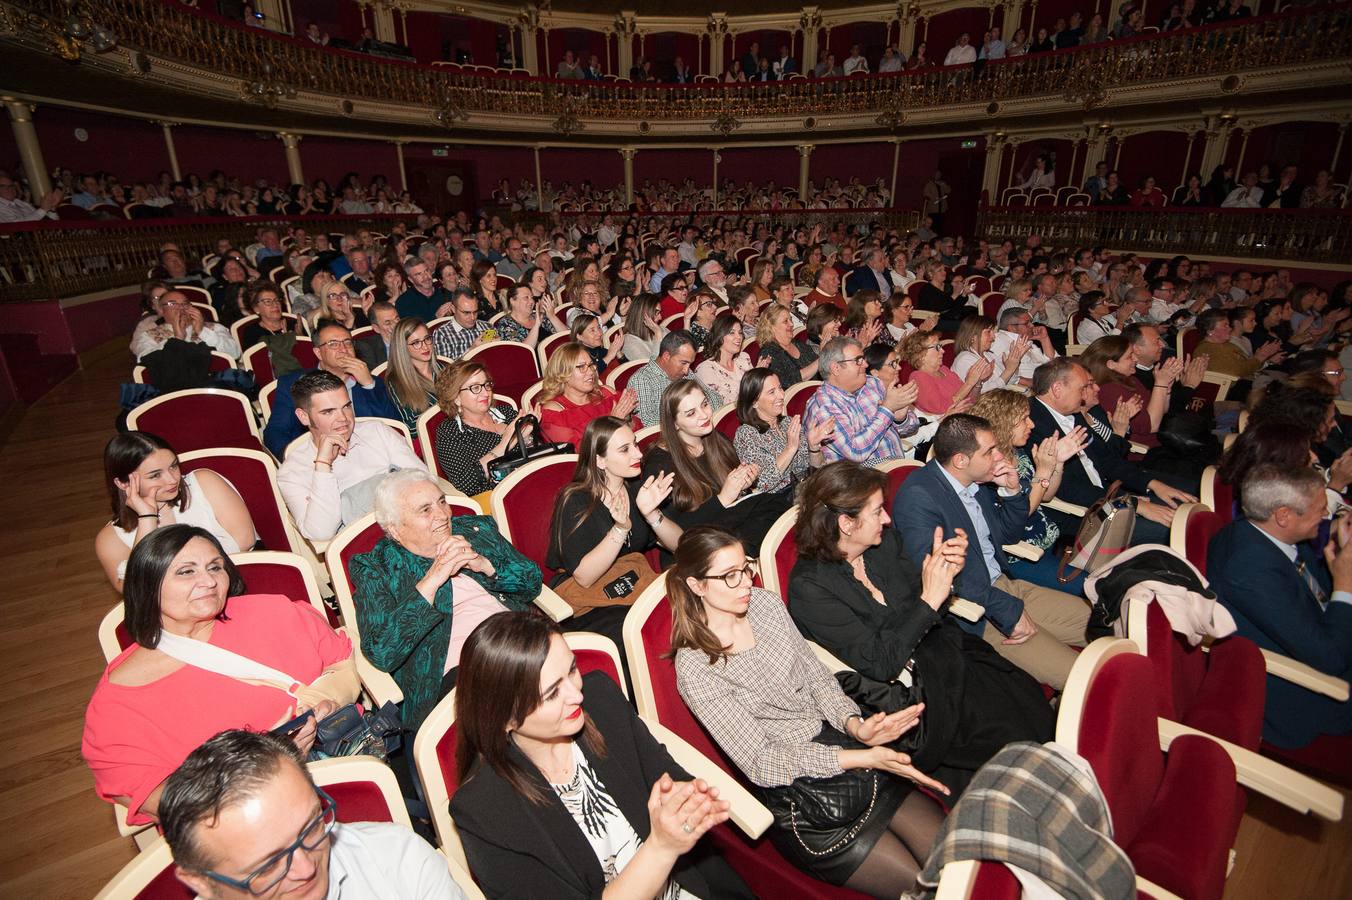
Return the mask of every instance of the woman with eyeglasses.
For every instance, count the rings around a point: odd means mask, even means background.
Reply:
[[[571,340],[583,346],[587,351],[597,369],[598,375],[602,374],[619,356],[625,339],[624,328],[619,329],[611,338],[608,347],[605,343],[605,337],[599,321],[594,315],[583,313],[572,317],[569,332]]]
[[[880,294],[872,290],[861,290],[855,292],[847,302],[847,310],[842,326],[842,333],[854,338],[866,349],[876,341],[891,345],[895,343],[890,332],[884,328],[882,319],[883,307]]]
[[[966,559],[968,537],[960,532],[946,540],[936,527],[929,553],[921,561],[908,556],[899,533],[890,524],[887,475],[853,462],[840,460],[815,471],[802,486],[795,536],[799,556],[787,580],[788,609],[800,632],[829,651],[860,675],[846,687],[861,701],[887,713],[923,702],[924,726],[903,741],[913,765],[960,792],[989,758],[1009,742],[1050,740],[1055,718],[1037,682],[1002,658],[983,639],[962,629],[944,610]]]
[[[313,331],[317,331],[327,325],[334,324],[342,325],[350,331],[370,324],[365,312],[360,306],[355,304],[353,296],[347,287],[340,281],[335,280],[326,285],[320,297],[320,305],[314,314]]]
[[[248,314],[243,307],[245,287],[250,280],[259,278],[259,273],[249,267],[243,257],[236,251],[232,251],[235,255],[225,256],[212,271],[213,282],[210,286],[211,301],[219,316],[221,325],[228,327]]]
[[[523,343],[534,348],[542,338],[567,330],[555,312],[555,303],[551,296],[544,292],[537,300],[531,283],[523,275],[523,280],[508,291],[505,303],[505,315],[493,324],[501,339]],[[544,275],[537,268],[530,271]]]
[[[242,349],[246,350],[259,342],[275,336],[299,333],[298,320],[285,316],[281,289],[273,282],[260,280],[247,285],[244,302],[249,313],[258,317],[256,321],[247,324],[240,331]]]
[[[471,498],[492,489],[494,483],[489,476],[487,464],[516,445],[514,424],[519,412],[508,404],[495,401],[493,381],[487,369],[480,362],[460,361],[443,368],[435,381],[435,400],[445,417],[438,425],[435,436],[435,451],[439,468],[456,488]],[[523,437],[529,444],[534,428],[527,424],[523,429]]]
[[[412,434],[417,435],[417,419],[437,401],[434,383],[442,367],[435,354],[430,333],[420,319],[410,317],[398,320],[392,332],[388,350],[388,365],[383,377],[392,402]]]
[[[490,897],[523,896],[581,900],[608,896],[676,900],[742,900],[753,895],[701,836],[728,817],[728,806],[706,782],[691,778],[650,734],[610,677],[600,671],[583,675],[558,626],[544,618],[523,612],[494,615],[471,635],[464,648],[456,702],[458,787],[450,807],[476,881]]]
[[[701,353],[708,346],[709,332],[719,312],[719,300],[711,291],[701,290],[691,296],[684,309],[684,327],[691,335],[696,351]]]
[[[556,350],[547,363],[542,381],[543,386],[537,398],[542,433],[548,442],[567,442],[577,446],[588,423],[599,417],[609,415],[627,421],[631,419],[637,404],[637,395],[630,388],[618,394],[603,385],[588,349],[580,343],[570,341]],[[635,418],[633,422],[635,428],[641,427]]]
[[[671,639],[678,691],[693,714],[751,783],[753,791],[775,816],[768,836],[775,848],[796,866],[819,879],[881,898],[895,898],[913,886],[944,817],[937,803],[912,788],[915,782],[947,795],[949,789],[914,766],[909,755],[889,746],[920,725],[923,705],[866,716],[811,651],[778,596],[753,585],[757,569],[736,537],[720,528],[705,526],[683,533],[665,582],[672,611]]]
[[[943,364],[943,352],[938,333],[917,332],[906,339],[899,348],[900,355],[913,369],[906,383],[915,383],[920,390],[915,404],[918,412],[930,417],[940,417],[965,410],[979,396],[983,382],[992,375],[994,367],[990,360],[983,358],[973,363],[963,379]]]

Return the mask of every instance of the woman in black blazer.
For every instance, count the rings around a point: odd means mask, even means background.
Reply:
[[[541,616],[523,611],[492,616],[471,634],[462,652],[457,689],[457,763],[462,783],[449,804],[474,875],[487,897],[601,898],[609,883],[623,883],[625,895],[681,900],[753,897],[742,881],[700,838],[713,826],[727,820],[727,802],[717,800],[717,790],[685,773],[644,727],[614,683],[602,672],[581,676],[557,625]]]
[[[888,525],[885,474],[852,462],[836,462],[817,470],[803,484],[795,536],[800,558],[790,573],[787,593],[790,615],[805,637],[816,642],[864,677],[838,676],[846,690],[867,712],[890,711],[919,701],[926,704],[917,746],[910,750],[913,765],[949,786],[955,798],[981,766],[1008,742],[1051,740],[1055,716],[1035,680],[999,656],[985,641],[964,631],[943,611],[966,552],[965,542],[955,538],[938,544],[922,563],[907,557],[900,535]],[[909,696],[892,683],[906,674],[920,684],[921,696]],[[888,696],[898,696],[903,702],[888,704]]]

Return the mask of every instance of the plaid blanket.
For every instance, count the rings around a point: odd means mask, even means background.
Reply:
[[[942,867],[950,862],[975,859],[1012,864],[1038,877],[1060,896],[1072,900],[1125,900],[1136,897],[1135,874],[1127,855],[1112,840],[1112,824],[1105,800],[1087,765],[1082,768],[1055,745],[1023,742],[1009,744],[980,769],[946,820],[912,897],[934,898]]]

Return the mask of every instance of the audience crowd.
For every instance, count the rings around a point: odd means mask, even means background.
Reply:
[[[425,218],[416,229],[345,234],[337,248],[298,225],[197,261],[164,247],[130,349],[152,371],[166,355],[206,377],[204,349],[271,364],[263,444],[273,457],[283,508],[303,538],[320,546],[372,512],[381,537],[343,563],[357,617],[341,632],[304,598],[253,592],[231,556],[259,545],[260,510],[209,466],[183,473],[173,436],[127,431],[110,440],[104,460],[112,517],[96,538],[97,558],[124,601],[126,640],[90,700],[82,748],[101,796],[165,832],[182,880],[210,897],[215,882],[254,892],[321,877],[401,884],[400,897],[458,896],[427,846],[399,826],[337,823],[334,801],[305,772],[322,721],[357,698],[359,662],[393,676],[407,743],[454,687],[459,786],[449,806],[475,877],[488,895],[597,896],[613,883],[628,896],[747,897],[751,892],[702,835],[728,818],[728,801],[672,758],[604,673],[581,674],[564,632],[598,632],[624,647],[622,625],[634,599],[665,571],[678,695],[774,816],[768,837],[788,861],[821,880],[885,898],[913,889],[953,803],[984,764],[1010,742],[1051,740],[1058,693],[1091,626],[1083,579],[1057,573],[1058,550],[1074,541],[1086,506],[1130,494],[1133,544],[1166,544],[1179,506],[1196,500],[1213,465],[1231,523],[1214,539],[1207,575],[1244,636],[1340,678],[1352,674],[1352,434],[1337,412],[1352,321],[1352,282],[1329,291],[1290,274],[1045,244],[1037,233],[999,243],[844,224],[796,228],[759,214],[670,229],[639,216],[580,215],[569,228]],[[534,561],[488,516],[451,511],[448,493],[487,502],[507,455],[528,448],[577,452],[552,507],[532,511],[547,549]],[[1291,686],[1269,695],[1262,734],[1280,748],[1352,732],[1352,706]],[[793,509],[795,558],[778,597],[765,589],[755,561],[774,524]],[[830,784],[873,798],[847,823],[802,818]],[[523,375],[486,351],[511,339],[540,357],[539,387],[498,393]],[[549,594],[571,613],[557,624],[534,609]],[[831,676],[813,646],[843,662],[851,677]],[[410,762],[389,761],[413,798]],[[954,615],[955,593],[980,608],[973,616]],[[898,463],[920,464],[896,487]]]

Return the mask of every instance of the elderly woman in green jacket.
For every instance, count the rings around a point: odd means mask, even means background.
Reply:
[[[387,475],[375,491],[374,514],[386,535],[369,552],[353,557],[351,571],[362,652],[376,668],[389,672],[404,693],[402,716],[405,726],[414,732],[434,706],[453,687],[462,645],[477,625],[497,613],[528,608],[541,590],[541,574],[537,566],[513,548],[502,536],[489,516],[453,516],[440,487],[420,470],[400,470]]]

